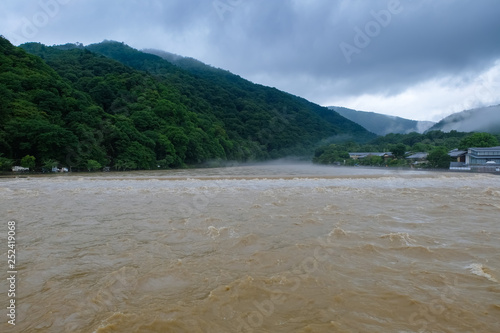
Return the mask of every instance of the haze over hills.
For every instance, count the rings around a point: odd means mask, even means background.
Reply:
[[[153,49],[145,49],[141,52],[152,54],[160,57],[176,65],[185,69],[190,68],[190,69],[197,68],[201,70],[219,70],[221,69],[214,68],[200,61],[193,58],[187,57],[161,50]]]
[[[386,115],[373,112],[361,111],[335,106],[331,106],[330,108],[346,118],[359,124],[371,132],[383,136],[390,133],[408,134],[412,132],[423,133],[436,123],[429,121],[419,121],[411,120],[399,117]]]
[[[178,167],[203,163],[214,160],[249,161],[270,159],[293,155],[311,155],[318,144],[333,141],[339,138],[363,142],[373,139],[375,135],[359,125],[326,108],[279,90],[252,83],[229,72],[208,66],[189,58],[171,59],[173,63],[158,56],[142,52],[118,42],[105,42],[87,46],[72,44],[50,47],[37,43],[27,43],[17,48],[0,35],[0,156],[18,162],[25,155],[34,155],[38,167],[52,163],[69,166],[75,169],[93,169],[99,166],[109,166],[119,169],[141,169]]]
[[[444,132],[449,132],[453,130],[464,132],[486,132],[494,134],[500,133],[500,105],[492,106],[468,110],[453,114],[443,119],[430,128],[429,130],[440,130]]]

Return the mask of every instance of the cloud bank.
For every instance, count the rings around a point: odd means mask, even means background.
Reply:
[[[474,107],[499,104],[500,45],[498,41],[500,2],[496,0],[441,0],[374,0],[370,1],[292,0],[189,0],[128,0],[45,0],[33,1],[3,0],[0,5],[0,33],[16,44],[36,40],[49,45],[70,42],[93,43],[108,39],[122,41],[136,48],[154,48],[198,59],[206,63],[229,70],[255,82],[275,87],[306,98],[321,105],[339,105],[356,109],[374,111],[419,120],[438,120],[451,113]]]

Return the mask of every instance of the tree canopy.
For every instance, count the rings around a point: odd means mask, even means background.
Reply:
[[[0,150],[6,163],[11,160],[18,164],[25,155],[34,156],[37,167],[54,163],[74,169],[89,170],[101,166],[110,166],[120,170],[182,167],[186,165],[197,165],[216,160],[248,161],[309,154],[320,141],[341,136],[362,141],[373,139],[374,135],[358,125],[327,109],[276,89],[254,84],[233,74],[198,63],[194,66],[188,61],[181,67],[157,56],[140,52],[121,43],[105,42],[86,47],[74,44],[50,47],[37,43],[29,43],[17,48],[0,36]]]
[[[478,133],[473,133],[463,138],[460,142],[460,149],[467,149],[473,147],[489,147],[498,146],[499,142],[498,138],[493,135],[489,133],[481,132],[476,132]]]

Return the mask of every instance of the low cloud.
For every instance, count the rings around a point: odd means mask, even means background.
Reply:
[[[193,57],[214,66],[223,68],[256,82],[276,87],[323,105],[338,105],[381,112],[419,120],[434,120],[438,117],[472,106],[500,103],[500,97],[479,96],[476,91],[494,89],[497,83],[484,78],[485,73],[497,70],[500,58],[500,45],[498,41],[500,2],[495,0],[471,1],[394,0],[346,1],[316,0],[312,1],[222,0],[209,1],[155,0],[138,1],[56,0],[43,0],[27,3],[14,0],[3,0],[0,6],[0,29],[2,34],[14,42],[39,41],[49,45],[70,42],[94,43],[107,39],[122,41],[136,48],[153,48]],[[57,13],[26,39],[23,35],[23,25],[33,20],[34,15],[55,4],[59,6]]]

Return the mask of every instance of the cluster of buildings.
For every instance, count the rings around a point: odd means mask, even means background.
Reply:
[[[451,157],[456,157],[456,161],[450,163],[450,170],[468,171],[485,172],[500,172],[500,146],[495,147],[477,148],[470,148],[466,151],[461,151],[455,150],[449,153]]]
[[[462,171],[489,172],[500,172],[500,146],[495,147],[477,148],[470,148],[467,150],[461,150],[455,149],[450,151],[449,154],[454,161],[450,162],[449,170]],[[354,152],[349,154],[351,159],[362,159],[371,156],[378,156],[386,159],[393,158],[392,152]],[[425,164],[427,161],[428,153],[422,152],[417,152],[406,157],[406,159],[410,161],[412,165]]]

